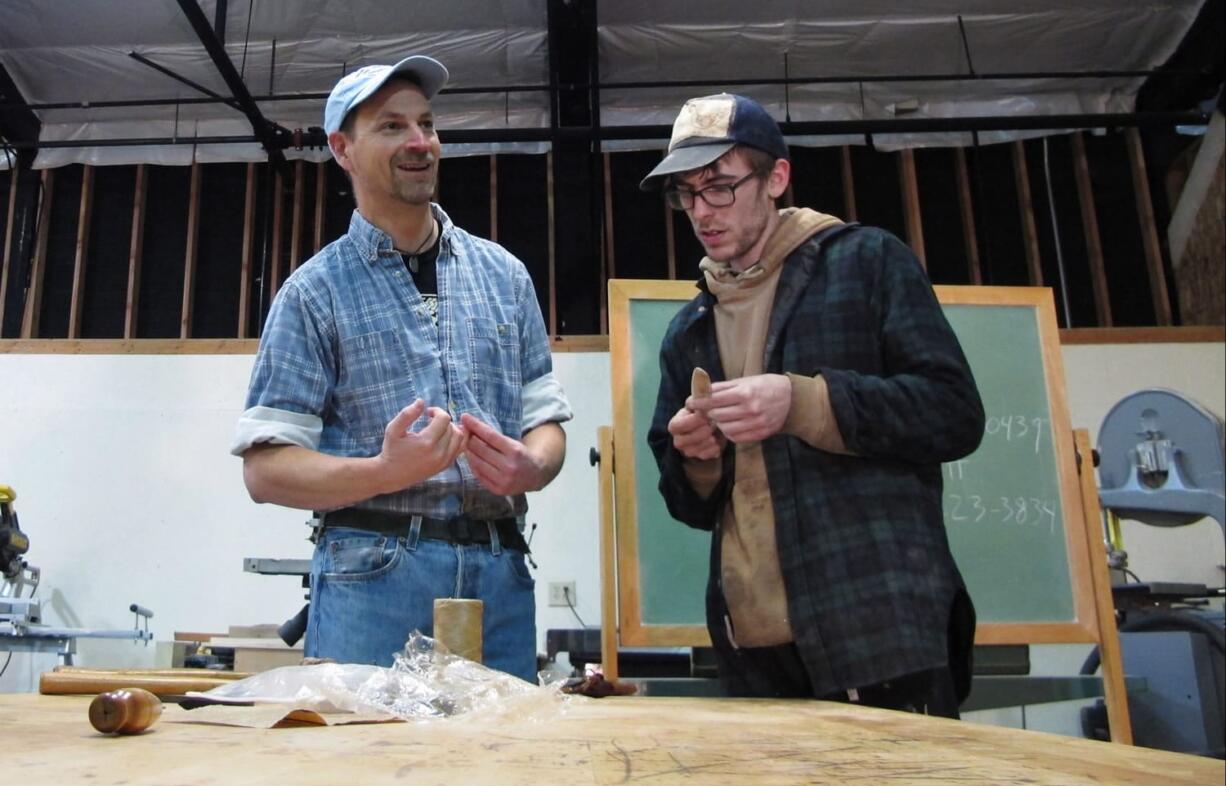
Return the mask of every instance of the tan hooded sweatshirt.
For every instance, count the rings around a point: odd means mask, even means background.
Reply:
[[[729,632],[735,645],[755,647],[782,644],[793,640],[778,552],[771,496],[760,442],[736,445],[735,479],[721,522],[721,585],[730,612]],[[758,263],[737,274],[730,265],[705,258],[700,264],[709,289],[718,301],[714,311],[718,348],[727,380],[763,373],[765,343],[780,271],[788,255],[817,232],[842,223],[839,219],[805,208],[780,209],[780,220]],[[847,452],[831,410],[826,382],[821,378],[787,374],[792,383],[792,402],[783,431],[823,450]],[[721,466],[719,459],[686,462],[686,474],[700,495],[709,495],[719,481]]]

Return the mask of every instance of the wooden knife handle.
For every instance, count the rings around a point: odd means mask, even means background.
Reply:
[[[126,688],[98,694],[91,703],[88,712],[90,724],[101,733],[136,734],[145,731],[161,716],[163,708],[161,700],[151,692],[140,688]]]

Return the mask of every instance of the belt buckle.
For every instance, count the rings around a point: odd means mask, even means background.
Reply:
[[[448,528],[454,542],[461,545],[469,545],[474,542],[472,537],[471,522],[467,517],[456,517],[448,521]]]

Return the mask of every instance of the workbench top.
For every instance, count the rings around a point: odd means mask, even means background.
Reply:
[[[575,700],[547,720],[505,719],[497,723],[460,720],[274,729],[266,730],[183,722],[191,713],[171,704],[155,727],[140,736],[114,737],[97,734],[86,720],[90,697],[0,694],[0,732],[10,781],[22,784],[159,784],[219,785],[384,783],[441,784],[703,784],[925,784],[1067,786],[1157,784],[1168,786],[1201,786],[1226,782],[1226,764],[1217,760],[1073,738],[823,702],[635,697]]]

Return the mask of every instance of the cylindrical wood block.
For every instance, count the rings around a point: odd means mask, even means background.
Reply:
[[[89,719],[94,728],[102,733],[133,734],[142,732],[149,728],[162,714],[163,706],[159,698],[148,691],[138,688],[127,688],[99,694],[91,703],[88,712]]]
[[[447,650],[456,655],[478,663],[482,662],[482,624],[483,604],[481,600],[465,599],[438,598],[434,600],[433,619],[434,639],[445,646]]]

